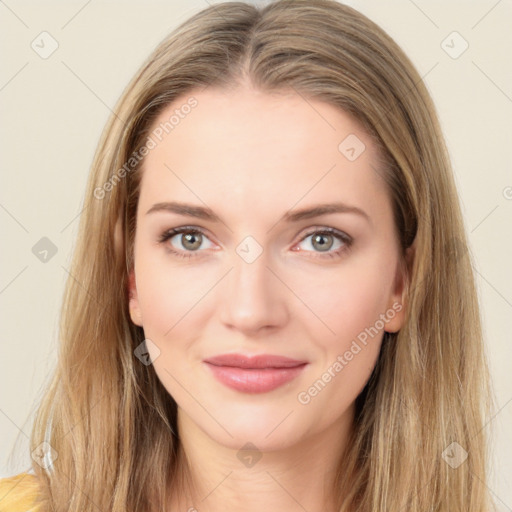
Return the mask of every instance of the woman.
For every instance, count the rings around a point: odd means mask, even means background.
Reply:
[[[76,251],[63,307],[58,369],[36,418],[31,441],[35,475],[24,473],[2,482],[2,510],[18,510],[21,502],[39,511],[140,510],[238,510],[418,511],[489,510],[491,503],[486,490],[486,445],[481,427],[489,403],[488,380],[472,266],[452,172],[432,101],[413,65],[389,36],[356,10],[329,0],[308,1],[278,1],[260,9],[238,2],[211,6],[182,24],[155,51],[128,86],[104,132],[91,171]]]

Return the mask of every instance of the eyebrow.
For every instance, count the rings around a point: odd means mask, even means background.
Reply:
[[[299,210],[289,211],[284,214],[281,220],[291,223],[328,214],[341,213],[348,213],[357,214],[364,218],[371,224],[371,220],[368,214],[363,210],[357,207],[338,202],[338,203],[321,204]],[[146,215],[157,212],[165,212],[174,213],[179,215],[193,217],[213,222],[222,222],[221,218],[209,208],[180,202],[173,201],[171,202],[162,202],[154,204],[146,213]]]

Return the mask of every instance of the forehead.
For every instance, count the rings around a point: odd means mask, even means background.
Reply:
[[[377,209],[384,206],[386,200],[383,182],[378,175],[376,149],[358,121],[341,110],[324,102],[304,97],[294,92],[270,94],[243,87],[228,91],[208,87],[205,91],[196,90],[180,97],[162,111],[152,128],[156,145],[145,158],[139,203],[149,207],[155,202],[174,200],[202,202],[229,210],[255,208],[257,204],[264,208],[284,210],[314,202],[343,200]]]

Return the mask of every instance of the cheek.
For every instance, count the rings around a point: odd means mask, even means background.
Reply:
[[[190,361],[185,355],[189,352],[194,340],[199,338],[202,323],[197,316],[201,306],[200,299],[206,295],[211,286],[206,279],[194,279],[190,272],[183,272],[179,267],[164,261],[165,253],[158,255],[146,253],[142,250],[136,263],[137,291],[143,320],[144,338],[151,340],[157,348],[149,349],[154,369],[159,379],[170,395],[181,405],[186,404],[189,397],[179,383],[184,382],[193,369],[190,365]]]
[[[318,359],[307,385],[302,403],[307,403],[315,397],[315,402],[332,408],[333,417],[347,407],[359,394],[368,380],[378,359],[384,330],[384,325],[381,316],[386,313],[387,301],[392,279],[392,260],[385,261],[375,253],[359,261],[353,260],[339,266],[336,272],[325,273],[324,277],[317,274],[314,288],[303,282],[300,289],[305,302],[316,315],[306,312],[302,315],[303,323],[307,330],[309,339],[315,342]]]
[[[311,340],[315,342],[317,359],[305,384],[297,396],[298,402],[303,405],[314,404],[313,407],[324,410],[322,422],[333,421],[347,410],[364,388],[374,369],[379,355],[383,334],[383,324],[379,319],[384,310],[385,305],[379,287],[382,282],[362,276],[347,274],[318,290],[316,294],[310,296],[312,307],[321,312],[319,316],[329,329],[323,328],[316,318],[308,321],[308,328]]]
[[[162,250],[141,250],[136,265],[138,299],[142,314],[145,333],[148,338],[152,334],[161,339],[165,336],[170,338],[182,325],[187,323],[187,315],[193,316],[194,312],[202,298],[206,296],[212,284],[205,274],[198,269],[197,273],[186,271],[178,264],[172,263],[169,256]]]
[[[360,264],[341,264],[336,271],[331,271],[322,275],[317,273],[313,281],[312,277],[296,279],[294,289],[308,307],[310,311],[303,308],[302,318],[308,325],[313,339],[322,339],[325,347],[329,350],[340,350],[353,339],[358,337],[362,333],[361,338],[367,330],[383,330],[383,325],[379,319],[388,305],[391,277],[389,269],[392,266],[368,259]]]

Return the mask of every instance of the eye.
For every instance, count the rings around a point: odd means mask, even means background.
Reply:
[[[168,251],[180,257],[189,258],[196,256],[194,253],[199,252],[204,240],[208,240],[208,239],[203,231],[197,228],[188,226],[182,226],[184,227],[175,228],[165,231],[160,237],[158,241],[159,243],[163,244],[170,240],[171,244],[167,244],[166,247]],[[182,247],[177,247],[172,244],[172,240],[175,236],[180,246]]]
[[[197,227],[183,226],[184,227],[173,228],[162,233],[157,241],[162,244],[166,244],[166,250],[179,257],[188,258],[199,256],[200,250],[205,240],[209,240],[204,232]],[[333,228],[323,228],[311,231],[302,238],[301,243],[311,238],[310,242],[306,244],[313,248],[313,251],[306,250],[306,252],[313,252],[317,254],[312,257],[326,258],[332,258],[342,255],[349,250],[354,240],[348,235]],[[176,237],[181,247],[172,244],[172,239]],[[170,239],[171,245],[167,243]],[[334,246],[336,250],[331,250]],[[294,247],[293,251],[298,251]]]
[[[307,245],[313,248],[318,255],[312,257],[325,257],[332,258],[341,255],[349,250],[353,242],[352,238],[348,235],[332,228],[322,228],[308,233],[301,241],[301,243],[309,239],[311,239]],[[334,246],[336,250],[331,250]]]

